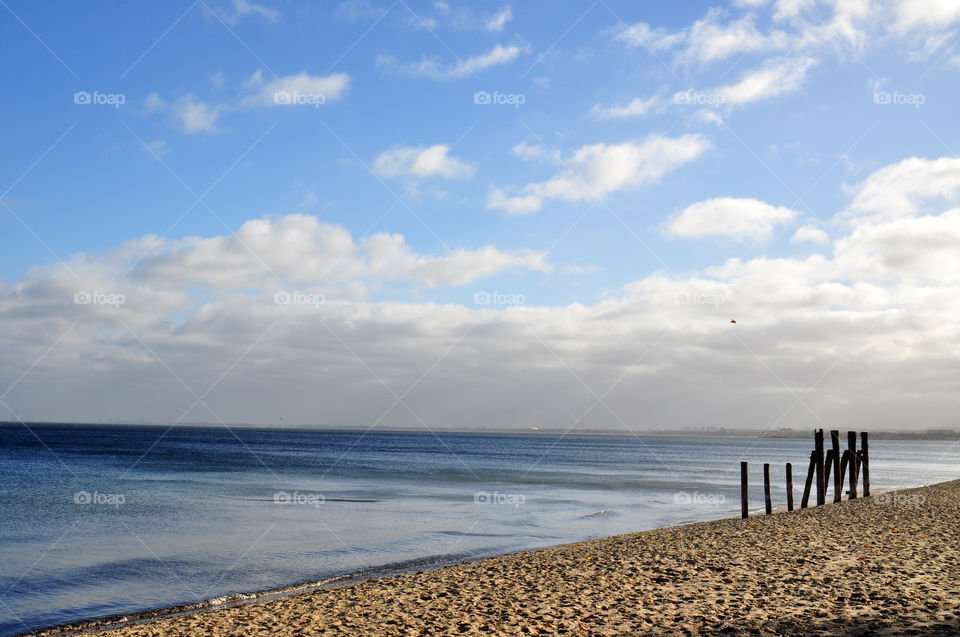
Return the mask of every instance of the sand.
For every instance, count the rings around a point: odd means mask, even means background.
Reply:
[[[104,631],[115,636],[178,635],[556,635],[960,635],[960,480],[942,484],[787,513],[694,524],[502,556],[427,572],[397,576],[271,600],[125,626]]]

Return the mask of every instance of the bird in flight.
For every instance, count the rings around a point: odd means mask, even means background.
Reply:
[[[734,319],[731,319],[730,322],[731,324],[735,324],[738,322]]]

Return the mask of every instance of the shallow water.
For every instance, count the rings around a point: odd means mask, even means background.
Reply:
[[[762,509],[761,463],[772,463],[774,506],[785,506],[783,462],[793,461],[797,504],[813,439],[646,436],[523,435],[340,432],[209,428],[30,426],[34,433],[19,425],[0,428],[0,636],[39,627],[202,600],[240,592],[266,589],[397,564],[441,563],[687,522],[733,516],[739,513],[739,461],[751,461],[752,503]],[[876,490],[918,486],[960,477],[960,444],[938,441],[871,441],[871,483]]]

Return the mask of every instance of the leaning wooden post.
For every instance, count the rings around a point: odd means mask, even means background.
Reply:
[[[831,473],[833,464],[832,458],[833,458],[833,449],[827,449],[825,459],[825,473],[824,482],[826,486],[830,484]]]
[[[861,447],[862,467],[863,495],[866,497],[870,495],[869,468],[868,441],[868,432],[861,432]]]
[[[791,463],[786,463],[786,482],[787,504],[788,511],[793,511],[794,507],[792,465]]]
[[[857,468],[856,445],[856,432],[850,431],[848,434],[848,449],[850,454],[848,463],[849,475],[849,499],[857,499]]]
[[[823,429],[817,429],[815,433],[816,474],[816,488],[817,506],[825,505],[824,459],[824,434]]]
[[[748,517],[748,484],[747,471],[748,463],[744,461],[741,464],[741,498],[742,518],[745,519]]]
[[[847,472],[850,453],[848,449],[842,452],[841,467],[840,472],[842,477],[841,482],[846,478],[846,472]]]
[[[770,467],[769,463],[764,463],[763,468],[764,489],[765,499],[765,511],[768,516],[772,513],[771,489],[770,480]]]
[[[833,458],[834,488],[834,502],[840,502],[842,498],[842,491],[843,487],[842,480],[842,476],[840,470],[840,459],[841,455],[840,451],[839,430],[831,430],[830,433]]]
[[[803,493],[801,501],[801,509],[807,508],[812,484],[814,476],[816,460],[816,451],[811,451],[810,459]]]

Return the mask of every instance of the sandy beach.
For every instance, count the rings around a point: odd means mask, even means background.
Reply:
[[[341,635],[552,634],[585,635],[960,635],[960,480],[946,483],[787,513],[693,524],[502,556],[427,572],[402,575],[265,601],[107,629],[100,634],[128,637],[154,635]]]

